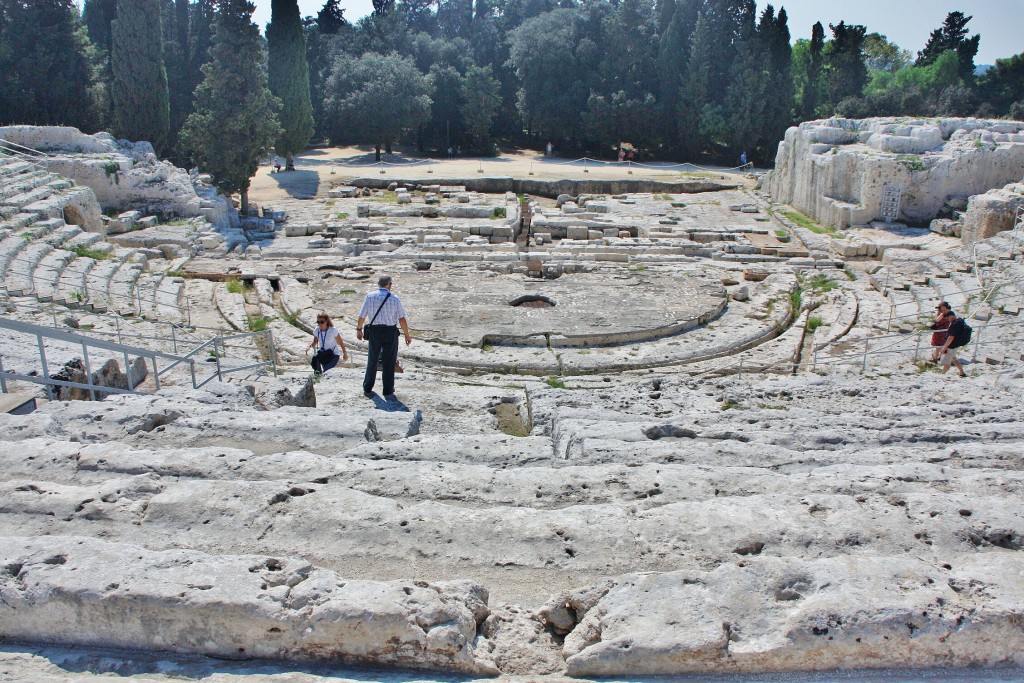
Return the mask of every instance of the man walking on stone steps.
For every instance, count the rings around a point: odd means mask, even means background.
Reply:
[[[411,343],[412,339],[406,320],[406,313],[399,298],[391,292],[393,284],[391,276],[385,275],[378,279],[378,289],[367,294],[358,317],[356,335],[359,340],[365,339],[368,345],[367,365],[363,383],[364,396],[372,398],[378,362],[382,363],[382,378],[384,398],[390,402],[397,400],[394,395],[395,368],[398,352],[398,330],[396,326],[400,326],[404,334],[407,347]]]

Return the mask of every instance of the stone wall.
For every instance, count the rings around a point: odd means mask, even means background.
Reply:
[[[867,224],[883,218],[881,207],[886,184],[896,185],[902,192],[898,221],[924,224],[935,218],[950,199],[965,199],[1021,179],[1024,169],[1024,122],[969,119],[926,119],[876,118],[857,120],[835,118],[806,122],[789,129],[779,146],[775,166],[765,184],[775,202],[787,203],[821,223],[838,228]]]

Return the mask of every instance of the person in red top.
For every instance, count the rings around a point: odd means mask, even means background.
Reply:
[[[931,330],[936,330],[932,335],[930,344],[933,348],[932,357],[932,362],[937,362],[947,338],[947,331],[950,325],[956,316],[952,311],[950,306],[947,302],[943,301],[936,307],[936,320],[931,326]]]

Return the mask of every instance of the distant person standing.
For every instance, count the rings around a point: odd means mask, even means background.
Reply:
[[[625,155],[625,150],[621,147],[620,146],[618,153],[618,162],[621,163],[624,161]]]
[[[748,164],[746,152],[745,154],[745,151],[741,153],[740,158],[740,166],[744,166]]]
[[[553,156],[553,145],[550,139],[547,143],[546,148],[546,156],[549,157]]]
[[[365,339],[368,345],[367,364],[363,382],[364,396],[372,397],[378,362],[382,363],[382,379],[384,398],[390,401],[395,400],[394,392],[395,370],[398,352],[398,325],[403,330],[407,347],[411,343],[412,339],[407,323],[405,310],[399,298],[391,292],[393,283],[391,276],[384,275],[379,278],[377,290],[366,295],[357,322],[356,337],[361,340]],[[368,318],[369,322],[363,327]]]

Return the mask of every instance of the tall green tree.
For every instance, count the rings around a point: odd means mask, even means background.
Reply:
[[[384,55],[368,52],[358,58],[344,53],[338,56],[326,85],[325,111],[329,136],[336,142],[370,142],[376,146],[376,160],[380,161],[381,147],[398,140],[403,132],[416,129],[429,119],[431,104],[431,88],[429,80],[419,71],[411,59],[394,54]]]
[[[469,67],[462,81],[462,92],[463,102],[461,112],[472,149],[482,154],[493,154],[494,146],[490,131],[497,111],[501,104],[500,83],[493,78],[490,66],[478,67],[474,65]]]
[[[189,67],[191,43],[191,9],[189,0],[175,0],[172,39],[165,44],[164,57],[168,78],[168,83],[170,118],[170,129],[168,137],[168,147],[176,149],[178,134],[192,108],[192,93],[195,87],[189,76]]]
[[[816,22],[812,28],[812,35],[808,50],[808,56],[803,93],[800,104],[800,118],[804,120],[811,120],[815,118],[816,111],[820,103],[823,87],[823,74],[825,37],[824,28],[820,22]]]
[[[9,124],[62,125],[74,126],[93,133],[98,122],[97,93],[94,89],[94,49],[88,37],[86,28],[80,22],[77,9],[72,0],[0,0],[0,123]]]
[[[316,25],[322,35],[335,35],[348,23],[344,16],[344,9],[340,7],[340,0],[326,0],[324,5],[317,15],[316,20]]]
[[[82,20],[87,28],[90,41],[99,49],[102,49],[105,54],[109,55],[112,42],[112,22],[116,19],[117,11],[117,0],[85,0],[82,12]]]
[[[864,59],[864,44],[866,33],[866,27],[859,25],[849,25],[842,21],[836,25],[829,24],[834,37],[824,49],[824,66],[828,104],[833,107],[847,97],[860,97],[867,82],[867,69]]]
[[[189,117],[181,134],[182,143],[199,167],[210,174],[216,187],[226,194],[240,193],[242,215],[248,214],[248,188],[261,158],[269,152],[281,131],[277,118],[282,103],[267,88],[266,64],[259,30],[250,19],[255,6],[247,0],[219,0],[213,26],[213,40],[209,52],[211,60],[201,68],[205,78],[195,91],[195,110]]]
[[[956,53],[959,61],[959,76],[967,83],[973,82],[975,67],[974,61],[980,45],[980,33],[968,38],[967,25],[973,17],[967,16],[957,10],[949,13],[945,19],[942,27],[933,30],[923,50],[919,52],[915,65],[924,66],[934,63],[942,53],[951,50]]]
[[[111,56],[111,91],[114,131],[117,136],[131,140],[148,140],[158,154],[162,152],[169,132],[169,100],[167,74],[164,66],[160,14],[160,0],[135,0],[121,4],[113,26]]]
[[[774,21],[774,6],[768,5],[764,12],[760,25],[755,28],[754,18],[751,14],[742,30],[742,37],[737,46],[737,55],[734,61],[728,91],[729,141],[711,140],[711,143],[728,143],[728,149],[735,156],[741,151],[751,151],[755,148],[767,115],[771,71],[766,36],[768,32],[767,24]]]
[[[600,50],[596,42],[584,33],[581,13],[575,9],[557,9],[525,20],[510,36],[510,58],[520,82],[516,105],[523,120],[532,131],[544,138],[553,137],[557,144],[560,140],[577,141],[582,128],[581,113],[585,111],[592,84],[596,77],[595,71],[590,66],[598,61]]]
[[[680,153],[679,139],[680,99],[686,80],[686,74],[690,56],[690,42],[696,23],[700,2],[696,0],[679,0],[671,2],[672,13],[665,28],[661,33],[658,44],[657,67],[656,71],[659,78],[657,89],[657,95],[659,106],[659,127],[662,132],[663,142],[668,150]],[[660,3],[658,7],[667,12],[666,3]]]
[[[275,145],[276,152],[285,156],[287,170],[294,170],[294,155],[305,148],[314,133],[313,111],[310,96],[309,71],[306,55],[306,47],[297,0],[272,0],[272,19],[267,28],[268,58],[268,81],[271,92],[281,100],[283,108],[279,116],[282,131]]]

